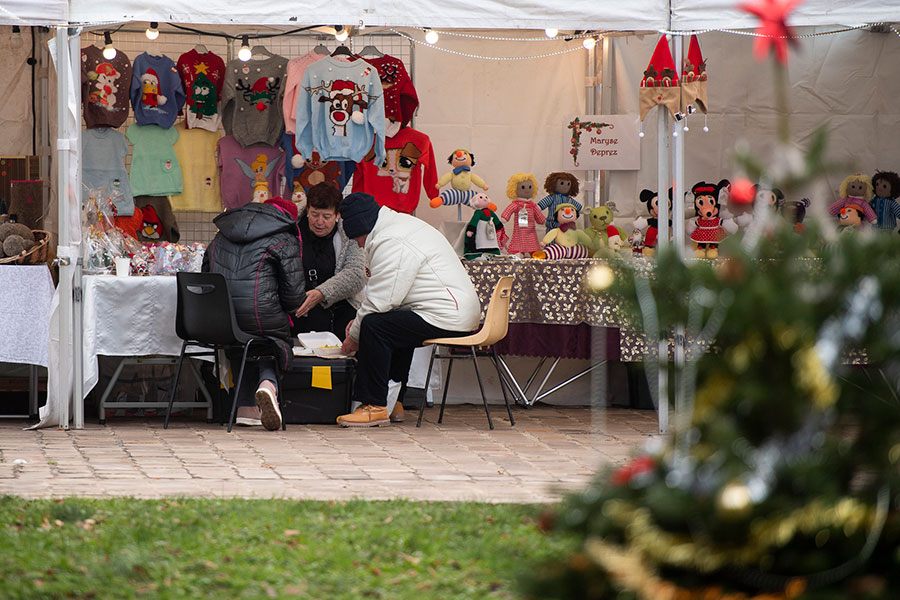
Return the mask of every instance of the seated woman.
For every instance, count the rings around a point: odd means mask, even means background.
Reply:
[[[358,245],[348,239],[342,228],[337,226],[339,221],[338,206],[342,199],[340,191],[331,183],[323,182],[312,186],[308,191],[306,208],[301,210],[298,222],[301,234],[303,248],[302,259],[305,276],[306,299],[295,314],[297,318],[292,328],[292,334],[314,331],[331,331],[340,339],[344,339],[346,327],[355,317],[359,302],[354,298],[365,286],[365,255]]]

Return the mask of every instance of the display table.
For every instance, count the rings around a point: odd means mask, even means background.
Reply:
[[[45,265],[0,265],[0,362],[16,363],[30,365],[29,388],[29,415],[3,415],[9,417],[29,417],[37,414],[37,366],[48,367],[50,310],[54,287],[49,268]]]

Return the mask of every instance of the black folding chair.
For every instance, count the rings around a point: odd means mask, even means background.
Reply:
[[[280,379],[277,354],[270,339],[246,333],[237,325],[233,306],[224,275],[217,273],[203,273],[177,272],[177,286],[176,333],[183,340],[165,420],[164,429],[168,426],[184,356],[214,356],[216,382],[220,380],[219,350],[242,350],[242,357],[234,393],[227,430],[231,433],[237,406],[237,396],[242,382],[245,366],[248,361],[257,362],[262,359],[274,359],[276,364],[276,389],[279,405],[281,404]],[[255,345],[264,347],[264,353],[249,355],[250,348]],[[187,346],[197,346],[207,350],[187,352]],[[282,430],[286,426],[282,419]]]

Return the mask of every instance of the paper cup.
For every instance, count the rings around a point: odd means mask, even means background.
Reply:
[[[128,257],[116,257],[115,260],[116,271],[116,275],[120,277],[125,277],[130,275],[131,259]]]

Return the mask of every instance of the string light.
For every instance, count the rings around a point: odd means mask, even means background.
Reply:
[[[116,49],[113,47],[111,35],[110,31],[104,31],[104,48],[102,52],[103,57],[108,60],[112,60],[116,57],[117,53]]]
[[[434,30],[430,29],[426,29],[425,37],[425,41],[433,45],[438,41],[439,37],[438,33]]]
[[[478,55],[461,52],[445,48],[438,46],[434,46],[412,37],[396,29],[389,28],[390,31],[416,44],[453,55],[480,60],[505,61],[517,61],[546,58],[583,50],[583,48],[578,46],[559,51],[544,54],[527,56],[507,57],[498,57]]]
[[[341,25],[334,26],[335,31],[334,38],[339,42],[343,42],[347,40],[349,33],[345,27]]]
[[[242,36],[242,40],[240,49],[238,53],[238,58],[243,62],[249,61],[252,55],[249,44],[249,40],[247,35]]]
[[[516,37],[505,37],[489,36],[465,33],[448,30],[446,31],[437,31],[441,35],[453,36],[486,41],[503,41],[526,42],[541,42],[560,41],[549,37],[530,38]],[[565,36],[566,40],[575,39],[581,39],[591,37],[596,37],[597,33],[578,33]],[[548,30],[544,30],[546,35]]]
[[[699,35],[712,32],[717,32],[754,37],[769,37],[783,39],[805,39],[864,29],[880,25],[886,25],[886,23],[869,23],[856,26],[852,26],[834,30],[805,34],[786,36],[770,36],[753,31],[748,31],[723,28],[714,28],[697,30],[679,31],[663,30],[659,33],[666,35],[687,37],[685,36]]]
[[[157,22],[151,22],[149,28],[145,32],[146,37],[150,40],[154,40],[158,38],[159,35],[158,24]]]
[[[588,37],[583,40],[582,44],[585,49],[590,50],[596,46],[597,42],[596,38],[592,37]]]
[[[545,31],[545,35],[549,38],[553,38],[557,37],[558,33],[558,29],[556,28],[546,28]]]
[[[10,39],[10,49],[16,49],[21,48],[24,44],[23,36],[21,35],[21,31],[20,26],[13,25],[12,28],[12,35]]]

